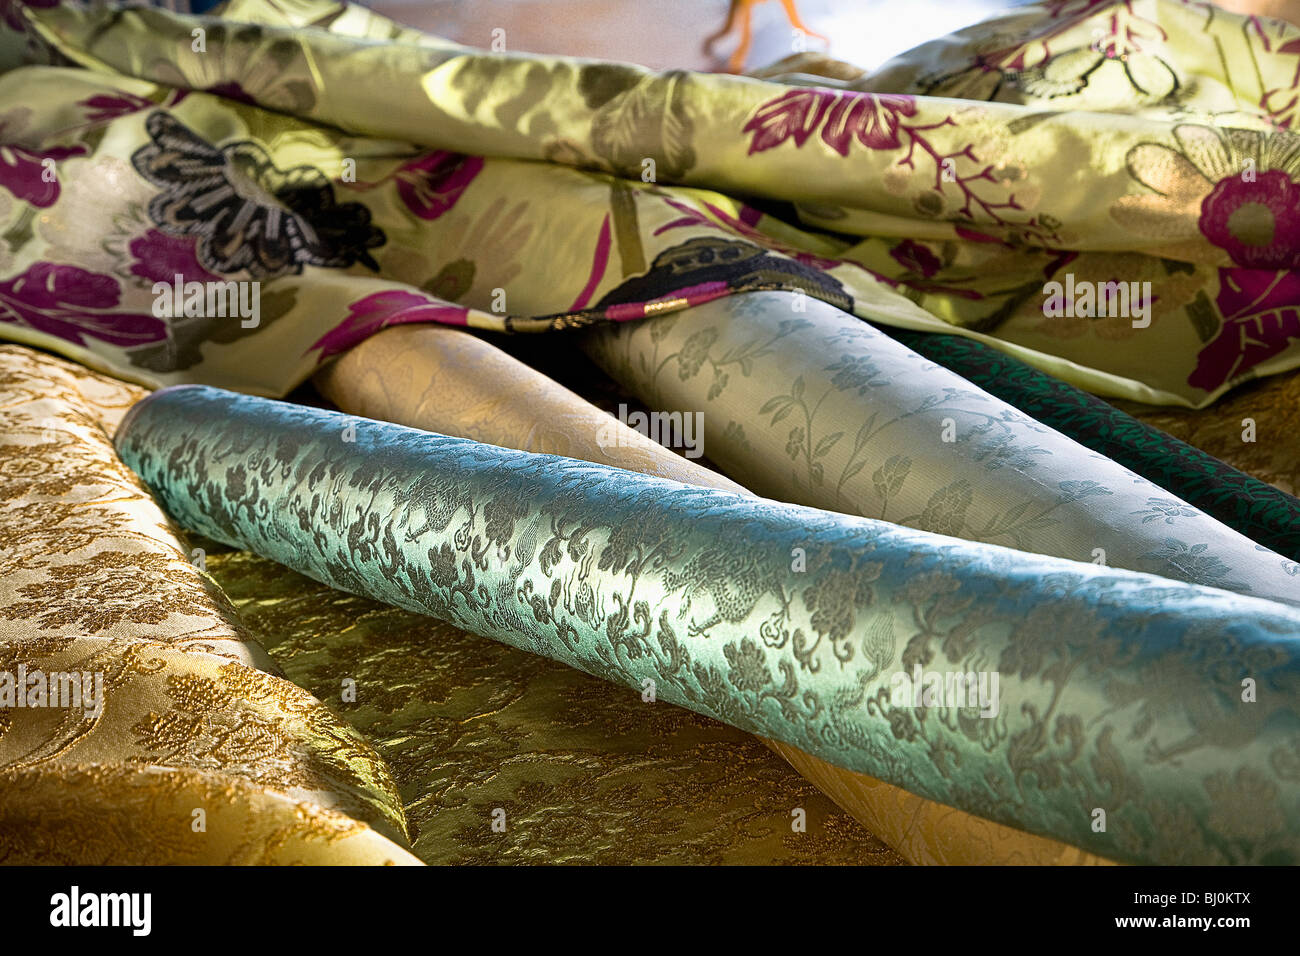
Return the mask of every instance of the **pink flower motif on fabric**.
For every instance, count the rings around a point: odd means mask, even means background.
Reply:
[[[793,90],[762,106],[742,130],[753,135],[749,150],[750,155],[773,148],[792,138],[798,148],[820,129],[823,141],[842,156],[847,156],[854,137],[864,146],[872,150],[893,149],[900,146],[899,128],[902,117],[914,117],[917,107],[914,97],[904,95],[843,92],[814,88]]]
[[[158,282],[172,283],[177,275],[183,276],[186,281],[208,282],[220,281],[221,277],[205,268],[198,260],[197,253],[198,238],[189,236],[172,236],[151,227],[142,235],[131,240],[127,248],[136,261],[130,267],[130,274],[141,277],[151,284]]]
[[[35,150],[12,144],[0,143],[0,184],[18,199],[38,208],[47,208],[55,204],[60,194],[57,170],[54,164],[63,159],[85,154],[86,146],[53,147],[42,150]]]
[[[412,213],[424,220],[434,220],[446,213],[454,206],[483,167],[484,161],[482,157],[437,150],[420,157],[402,166],[394,175],[399,196]]]
[[[1209,241],[1226,251],[1236,265],[1249,269],[1275,269],[1300,267],[1300,186],[1281,170],[1268,170],[1257,174],[1249,181],[1242,175],[1229,176],[1218,182],[1202,202],[1199,228]]]
[[[155,103],[143,97],[116,90],[114,94],[98,94],[76,103],[87,110],[86,119],[93,123],[108,121],[142,110],[154,107]]]
[[[0,322],[9,322],[80,345],[85,345],[88,339],[97,339],[119,347],[139,346],[164,339],[167,331],[163,321],[150,314],[113,311],[120,302],[120,287],[115,278],[66,265],[38,262],[29,267],[24,273],[0,284]]]
[[[1210,392],[1240,376],[1253,367],[1283,352],[1291,340],[1300,340],[1300,273],[1245,269],[1219,269],[1220,287],[1216,302],[1224,322],[1218,333],[1199,353],[1196,367],[1188,379],[1188,385]]]
[[[893,165],[919,174],[923,161],[933,166],[933,175],[915,200],[934,217],[946,212],[949,219],[973,224],[980,216],[997,225],[1008,225],[1004,212],[1021,212],[1024,208],[1011,193],[1002,198],[987,195],[989,189],[1006,189],[993,164],[980,160],[971,143],[947,152],[931,138],[934,131],[958,125],[951,115],[930,123],[908,121],[918,114],[917,98],[909,95],[838,91],[818,88],[794,89],[760,106],[742,129],[752,135],[748,155],[773,149],[790,140],[800,149],[818,132],[822,141],[842,157],[848,158],[854,139],[872,151],[906,150]],[[1043,245],[1055,240],[1054,233],[1037,215],[1019,226],[1024,235]],[[953,192],[961,206],[954,208],[947,197]]]
[[[742,204],[738,216],[731,215],[720,207],[701,199],[700,203],[714,219],[664,193],[662,198],[666,204],[679,212],[681,216],[657,228],[654,233],[656,237],[673,229],[685,227],[703,227],[742,237],[756,244],[789,257],[805,265],[824,271],[843,265],[841,260],[821,257],[785,244],[755,227],[763,215],[758,209]]]
[[[933,277],[942,267],[942,262],[928,247],[914,240],[908,239],[894,247],[890,252],[891,257],[907,270],[927,278]]]
[[[307,351],[320,350],[319,362],[348,350],[382,329],[392,325],[410,323],[434,323],[463,326],[467,325],[468,308],[450,304],[423,294],[397,289],[389,289],[365,297],[350,304],[348,318],[317,340]]]

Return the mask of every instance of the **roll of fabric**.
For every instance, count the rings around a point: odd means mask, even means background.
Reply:
[[[158,391],[133,407],[116,436],[117,449],[178,522],[209,537],[271,557],[323,582],[435,617],[634,687],[654,686],[658,696],[977,815],[1071,843],[1113,859],[1138,862],[1292,862],[1300,860],[1300,786],[1291,772],[1300,722],[1293,703],[1300,686],[1300,612],[1283,605],[1141,574],[1034,556],[859,518],[689,486],[576,460],[525,453],[197,385]]]
[[[315,376],[314,383],[323,394],[345,412],[515,449],[570,457],[698,485],[745,493],[743,488],[717,472],[694,463],[700,456],[699,448],[684,448],[690,458],[674,454],[649,436],[648,420],[638,431],[644,412],[635,409],[616,421],[569,390],[487,342],[459,329],[421,325],[388,328],[345,353]],[[678,420],[680,434],[696,445],[693,420]]]
[[[276,674],[269,657],[245,632],[224,594],[201,569],[202,554],[183,545],[175,528],[114,452],[109,435],[119,417],[143,391],[25,348],[0,346],[0,860],[10,863],[419,863],[400,844],[406,843],[404,814],[387,768],[372,748],[317,700]]]
[[[746,490],[716,472],[681,457],[630,426],[637,412],[621,415],[618,421],[577,395],[482,339],[463,331],[425,325],[386,329],[347,352],[316,375],[315,386],[344,412],[520,450],[563,455],[702,486],[748,494]],[[870,830],[913,862],[938,864],[1089,863],[1100,859],[1073,847],[962,813],[867,776],[840,768],[796,749],[770,740],[765,742]],[[408,626],[385,629],[386,647],[396,633],[409,634]]]
[[[957,336],[928,334],[884,327],[883,331],[910,349],[939,364],[1069,438],[1131,470],[1262,545],[1294,561],[1300,561],[1300,499],[1275,488],[1077,388],[981,342]],[[1244,415],[1238,420],[1224,405],[1235,402],[1232,396],[1213,410],[1182,414],[1198,420],[1225,421],[1239,448],[1243,444]],[[1284,448],[1296,445],[1277,434],[1272,441]],[[1279,376],[1279,384],[1294,375]]]
[[[703,414],[704,452],[730,476],[760,494],[806,505],[881,519],[924,530],[1080,561],[1091,561],[1300,605],[1300,564],[1258,545],[1158,486],[1062,435],[849,315],[816,300],[785,293],[754,293],[702,305],[683,313],[642,323],[594,329],[583,334],[582,347],[608,374],[653,409]]]
[[[1300,494],[1300,394],[1300,373],[1292,372],[1248,384],[1208,410],[1165,408],[1133,402],[1116,401],[1117,406],[1142,421],[1215,456],[1291,495]]]
[[[738,729],[525,651],[471,634],[442,621],[332,589],[256,554],[213,547],[207,563],[211,572],[290,679],[332,705],[384,755],[402,797],[415,854],[429,864],[744,865],[806,865],[901,866],[907,861],[754,737]],[[355,694],[343,695],[343,678],[351,679]]]

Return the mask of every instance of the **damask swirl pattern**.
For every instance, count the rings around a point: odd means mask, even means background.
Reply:
[[[387,766],[371,746],[318,700],[285,679],[240,621],[222,590],[199,567],[176,529],[114,452],[109,433],[142,390],[27,349],[2,346],[0,361],[0,861],[11,863],[417,863],[407,850],[405,817]],[[76,676],[81,695],[54,695],[53,675]]]

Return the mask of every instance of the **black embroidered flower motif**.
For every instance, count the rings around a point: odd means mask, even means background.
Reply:
[[[225,275],[245,270],[254,278],[299,273],[304,265],[343,269],[358,261],[377,272],[378,266],[368,251],[385,243],[384,232],[371,224],[369,209],[358,203],[336,203],[328,178],[316,168],[307,165],[280,171],[260,145],[244,139],[218,147],[207,142],[167,113],[159,111],[150,115],[145,124],[152,141],[135,152],[132,159],[136,171],[162,191],[150,201],[148,213],[161,230],[175,236],[200,236],[196,252],[203,267]]]

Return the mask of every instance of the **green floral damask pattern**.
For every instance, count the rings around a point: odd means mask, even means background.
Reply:
[[[815,507],[889,521],[918,529],[1086,562],[1102,563],[1300,605],[1300,564],[1258,545],[1158,486],[1060,434],[860,321],[809,297],[780,293],[753,293],[701,305],[681,314],[592,330],[584,335],[583,348],[607,373],[654,410],[703,412],[705,454],[734,479],[763,495]]]
[[[570,459],[536,455],[200,386],[159,391],[135,406],[117,434],[117,449],[175,519],[193,531],[276,560],[325,583],[433,617],[635,688],[654,682],[659,697],[976,814],[1130,862],[1300,862],[1300,642],[1300,612],[1278,604],[1135,573],[1040,557],[847,516],[670,482]],[[986,716],[957,702],[896,700],[893,675],[914,670],[997,674],[1001,702]],[[1257,689],[1249,703],[1241,698],[1246,677]]]

